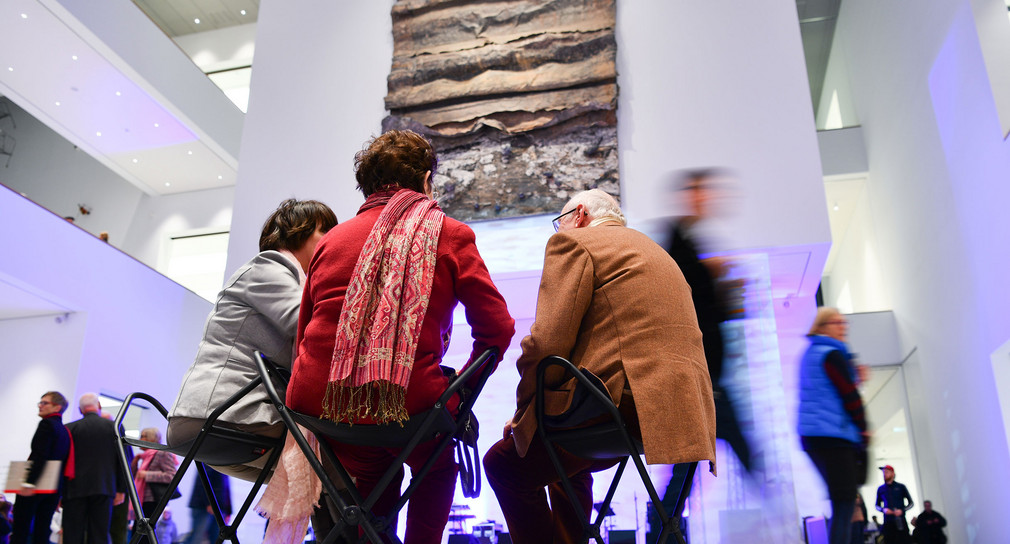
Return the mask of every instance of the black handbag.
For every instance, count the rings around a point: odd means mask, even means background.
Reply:
[[[168,489],[169,485],[168,483],[159,483],[149,482],[145,485],[151,490],[153,498],[153,502],[159,502]],[[173,500],[181,497],[181,494],[176,486],[169,500]]]

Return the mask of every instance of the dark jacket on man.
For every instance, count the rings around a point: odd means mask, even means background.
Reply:
[[[104,544],[109,542],[110,528],[114,498],[115,494],[126,492],[126,477],[118,461],[114,423],[93,412],[89,412],[80,419],[66,425],[74,441],[75,477],[66,481],[63,502],[63,516],[64,544]]]
[[[102,418],[99,414],[92,412],[86,414],[79,420],[67,424],[66,426],[73,438],[75,449],[75,478],[67,481],[64,496],[65,500],[95,495],[113,496],[126,491],[126,478],[119,464],[116,443],[117,438],[113,422]]]
[[[44,544],[48,542],[50,522],[60,498],[60,492],[55,493],[40,493],[33,495],[17,495],[13,510],[13,530],[10,540],[12,544]],[[28,459],[33,462],[24,483],[36,485],[48,460],[56,460],[62,463],[66,461],[70,448],[70,436],[62,421],[62,414],[53,414],[41,419],[31,443],[31,452]]]
[[[53,460],[66,462],[70,447],[70,436],[62,421],[62,417],[59,413],[44,418],[40,421],[31,443],[31,452],[27,460],[33,461],[24,482],[35,486],[48,461]]]

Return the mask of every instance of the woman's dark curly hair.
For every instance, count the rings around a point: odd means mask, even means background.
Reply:
[[[366,197],[377,191],[394,188],[404,188],[423,193],[425,176],[429,170],[434,177],[437,166],[437,159],[431,143],[421,135],[409,130],[392,130],[370,140],[363,149],[355,155],[355,175],[359,188]]]
[[[300,201],[293,199],[289,199],[282,202],[264,223],[259,242],[260,251],[285,249],[291,251],[295,251],[301,248],[317,228],[325,234],[339,222],[334,213],[326,204],[313,200]]]

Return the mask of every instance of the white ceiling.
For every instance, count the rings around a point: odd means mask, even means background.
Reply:
[[[259,0],[133,0],[169,37],[174,37],[255,22],[258,16]]]
[[[234,185],[237,170],[174,115],[159,98],[154,97],[116,66],[121,65],[105,47],[93,46],[64,20],[40,0],[4,0],[0,5],[0,92],[72,143],[148,194],[159,195]]]

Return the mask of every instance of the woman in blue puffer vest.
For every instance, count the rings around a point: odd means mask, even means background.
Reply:
[[[855,365],[853,356],[846,345],[848,322],[836,308],[820,308],[808,334],[810,344],[801,361],[799,386],[800,392],[798,431],[804,448],[827,485],[832,506],[832,516],[830,526],[830,544],[848,544],[856,494],[866,475],[865,448],[869,438],[862,401],[857,386],[866,368]]]

